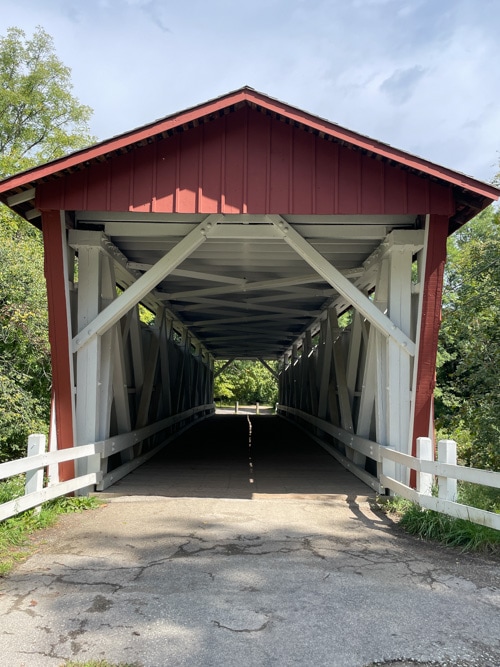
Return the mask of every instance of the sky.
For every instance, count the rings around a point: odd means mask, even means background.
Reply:
[[[0,0],[0,36],[11,26],[21,27],[29,36],[39,24],[53,37],[57,56],[72,70],[73,94],[94,110],[90,131],[101,141],[246,85],[350,129],[487,182],[500,170],[500,76],[498,38],[500,23],[500,0],[183,0]]]

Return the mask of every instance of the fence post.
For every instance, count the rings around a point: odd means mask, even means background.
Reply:
[[[239,408],[239,403],[237,400],[235,403],[235,414],[238,414]]]
[[[425,437],[419,437],[417,440],[417,459],[424,460],[433,461],[433,444],[431,438]],[[432,473],[420,472],[417,475],[417,491],[423,495],[432,496],[433,477]]]
[[[455,465],[457,464],[457,445],[455,441],[451,440],[440,440],[438,443],[438,461],[441,463],[445,463]],[[451,501],[455,501],[457,494],[457,479],[446,477],[438,476],[438,497]]]
[[[25,494],[41,491],[43,488],[44,467],[26,472],[25,485]],[[45,453],[46,447],[46,437],[42,434],[33,434],[28,437],[27,457],[39,455]],[[35,512],[40,512],[40,506],[39,506],[35,508]]]
[[[256,415],[259,415],[259,402],[256,402]]]

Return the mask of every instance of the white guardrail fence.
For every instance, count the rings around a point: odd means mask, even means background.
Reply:
[[[25,495],[16,498],[0,505],[0,521],[16,515],[31,508],[38,507],[43,503],[61,496],[96,485],[98,490],[103,490],[139,466],[190,427],[195,420],[199,420],[213,413],[216,408],[212,403],[190,409],[129,433],[115,436],[103,441],[50,452],[46,452],[46,439],[44,435],[38,434],[29,436],[27,457],[0,464],[0,481],[26,472],[25,485]],[[67,461],[74,461],[97,455],[103,459],[133,447],[147,438],[175,425],[188,420],[158,445],[145,453],[134,458],[108,473],[95,472],[79,476],[63,482],[58,481],[58,464]]]
[[[456,442],[444,439],[438,443],[438,461],[433,460],[433,444],[430,438],[419,438],[417,442],[417,457],[380,445],[297,409],[278,404],[277,411],[283,417],[292,416],[292,421],[354,474],[379,493],[389,490],[423,507],[500,530],[500,515],[456,502],[457,480],[493,487],[500,488],[500,473],[456,465]],[[214,412],[214,404],[206,404],[183,412],[127,434],[114,436],[104,441],[45,453],[45,435],[33,435],[29,438],[28,457],[0,464],[0,481],[26,472],[25,495],[0,505],[0,521],[42,504],[47,501],[95,485],[102,491],[139,466],[190,427],[195,419],[202,419]],[[67,481],[59,482],[57,473],[58,463],[99,455],[102,459],[133,447],[147,438],[174,425],[189,420],[155,447],[106,474],[95,472],[79,476]],[[417,490],[393,478],[397,465],[417,472]],[[346,445],[346,456],[296,421],[303,421]],[[369,457],[378,463],[379,477],[375,477],[354,463],[354,453]],[[436,484],[438,489],[437,497],[431,494]],[[46,468],[50,474],[45,477]]]
[[[500,489],[500,472],[490,471],[457,465],[456,444],[453,440],[441,440],[438,444],[438,459],[434,460],[433,452],[434,448],[431,438],[417,438],[417,458],[363,438],[302,411],[279,404],[276,412],[286,419],[291,414],[293,423],[304,431],[350,471],[379,493],[384,493],[386,489],[425,508],[500,530],[500,514],[479,509],[456,502],[458,480]],[[344,444],[348,455],[344,455],[300,424],[297,419],[310,425]],[[402,466],[409,470],[416,471],[417,489],[412,488],[394,479],[396,466]],[[353,453],[364,455],[376,461],[379,472],[378,479],[354,463]],[[433,495],[433,490],[437,485],[437,496]]]

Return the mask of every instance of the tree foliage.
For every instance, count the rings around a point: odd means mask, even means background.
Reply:
[[[72,96],[71,71],[56,56],[52,39],[40,26],[30,39],[20,28],[10,27],[0,41],[0,176],[3,177],[62,156],[68,152],[88,145],[92,139],[88,132],[88,122],[92,113],[90,108],[81,104]]]
[[[500,403],[499,380],[500,358],[500,213],[491,206],[449,239],[448,255],[443,302],[443,317],[439,347],[436,401],[437,426],[457,440],[460,455],[465,464],[483,468],[500,469]]]
[[[27,435],[34,432],[45,432],[48,421],[50,400],[50,363],[46,316],[46,296],[43,275],[43,252],[39,235],[7,224],[8,216],[2,215],[0,230],[0,430],[0,460],[5,460],[22,454],[26,447]]]
[[[214,393],[216,400],[229,401],[238,401],[244,404],[254,404],[258,402],[263,404],[272,405],[277,401],[278,388],[276,380],[268,370],[259,362],[236,360],[215,378]],[[225,361],[216,361],[215,366],[216,372],[224,365]],[[276,362],[268,362],[271,368],[276,368]]]
[[[0,462],[20,456],[25,452],[28,434],[46,431],[49,417],[51,383],[42,241],[39,231],[4,207],[0,205]],[[31,39],[19,28],[10,28],[4,37],[0,37],[0,178],[62,155],[72,149],[80,148],[91,140],[87,125],[91,111],[71,95],[70,71],[55,56],[52,38],[39,27]]]

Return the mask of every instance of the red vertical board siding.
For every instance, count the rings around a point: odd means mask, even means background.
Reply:
[[[111,180],[110,191],[110,210],[115,211],[128,211],[130,206],[130,182],[133,166],[131,153],[127,153],[118,157],[112,161],[110,176]]]
[[[105,162],[92,164],[88,171],[87,192],[87,209],[96,211],[103,210],[107,210],[108,196],[107,197],[108,189],[109,163]]]
[[[104,163],[94,163],[85,169],[39,185],[37,189],[37,207],[41,209],[140,211],[192,213],[230,213],[361,214],[434,214],[452,215],[454,208],[452,188],[367,156],[360,152],[327,140],[250,108],[243,108],[204,124],[117,156]]]
[[[316,199],[315,214],[331,214],[335,209],[336,166],[336,154],[338,154],[338,145],[319,138],[316,141],[315,161],[316,183]]]
[[[70,368],[71,359],[68,321],[70,316],[67,310],[67,304],[65,292],[65,268],[64,264],[62,231],[59,211],[42,211],[42,225],[44,248],[44,268],[47,288],[49,323],[49,337],[51,349],[52,375],[52,404],[55,408],[57,445],[58,449],[70,448],[74,446],[73,437],[73,397]],[[74,477],[74,461],[59,463],[60,480],[65,481]]]
[[[292,174],[292,209],[291,213],[296,214],[309,214],[314,211],[313,202],[313,191],[315,163],[314,160],[314,146],[315,138],[313,134],[294,128],[293,133],[293,151]]]
[[[201,127],[199,126],[182,133],[180,138],[179,171],[179,178],[176,207],[176,211],[180,213],[191,213],[198,210],[197,203],[199,172],[199,159],[201,135]]]
[[[454,209],[453,195],[451,187],[442,185],[431,181],[429,185],[430,189],[430,210],[437,214],[448,215],[453,215],[455,208]]]
[[[389,214],[404,214],[408,212],[407,183],[407,172],[384,163],[384,213]]]
[[[243,109],[239,111],[226,116],[225,139],[224,182],[224,206],[221,211],[224,213],[232,214],[243,213],[244,186],[243,181],[245,169],[243,161],[246,151],[245,144],[246,134],[245,127],[246,115]]]
[[[379,214],[383,214],[384,204],[383,199],[384,195],[383,180],[383,162],[367,156],[363,156],[362,160],[361,191],[361,209],[362,213]]]
[[[179,140],[179,134],[175,136],[158,142],[156,160],[157,158],[156,173],[155,212],[169,213],[174,212],[175,208],[176,177],[177,169],[176,157]]]
[[[36,208],[41,209],[51,208],[53,204],[53,209],[64,209],[63,202],[64,186],[63,179],[58,179],[56,180],[39,184],[36,189],[35,204]]]
[[[203,146],[201,172],[201,193],[199,205],[199,213],[216,213],[220,211],[221,175],[221,154],[220,129],[220,120],[208,123],[203,126]]]
[[[64,183],[64,199],[62,204],[59,208],[67,210],[81,210],[86,208],[86,199],[88,172],[88,169],[83,169],[85,170],[75,172],[61,181]]]
[[[449,221],[448,216],[436,215],[430,215],[429,229],[422,300],[422,310],[420,332],[418,343],[418,357],[416,375],[415,413],[413,427],[412,454],[416,456],[416,438],[421,437],[429,437],[429,426],[433,411],[433,394],[435,386],[436,372],[436,360],[439,330],[441,321],[441,306],[444,270],[446,258],[446,244]],[[415,485],[415,475],[412,480]]]
[[[149,144],[140,148],[135,152],[134,167],[134,175],[130,210],[138,212],[152,212],[153,188],[153,180],[155,175],[156,149],[155,144]],[[154,189],[156,191],[156,183]]]
[[[408,173],[408,213],[412,213],[416,214],[423,213],[428,213],[432,210],[430,208],[429,185],[429,181],[412,173]]]
[[[274,121],[271,124],[270,170],[269,179],[269,213],[277,214],[287,212],[289,208],[290,168],[290,143],[292,140],[292,127],[282,122]]]
[[[341,147],[339,157],[338,199],[338,214],[355,214],[359,213],[360,192],[360,154],[356,151]]]
[[[251,112],[248,116],[248,136],[247,159],[247,212],[251,214],[256,214],[267,212],[267,191],[268,175],[267,171],[269,152],[269,137],[271,118],[263,114]]]

